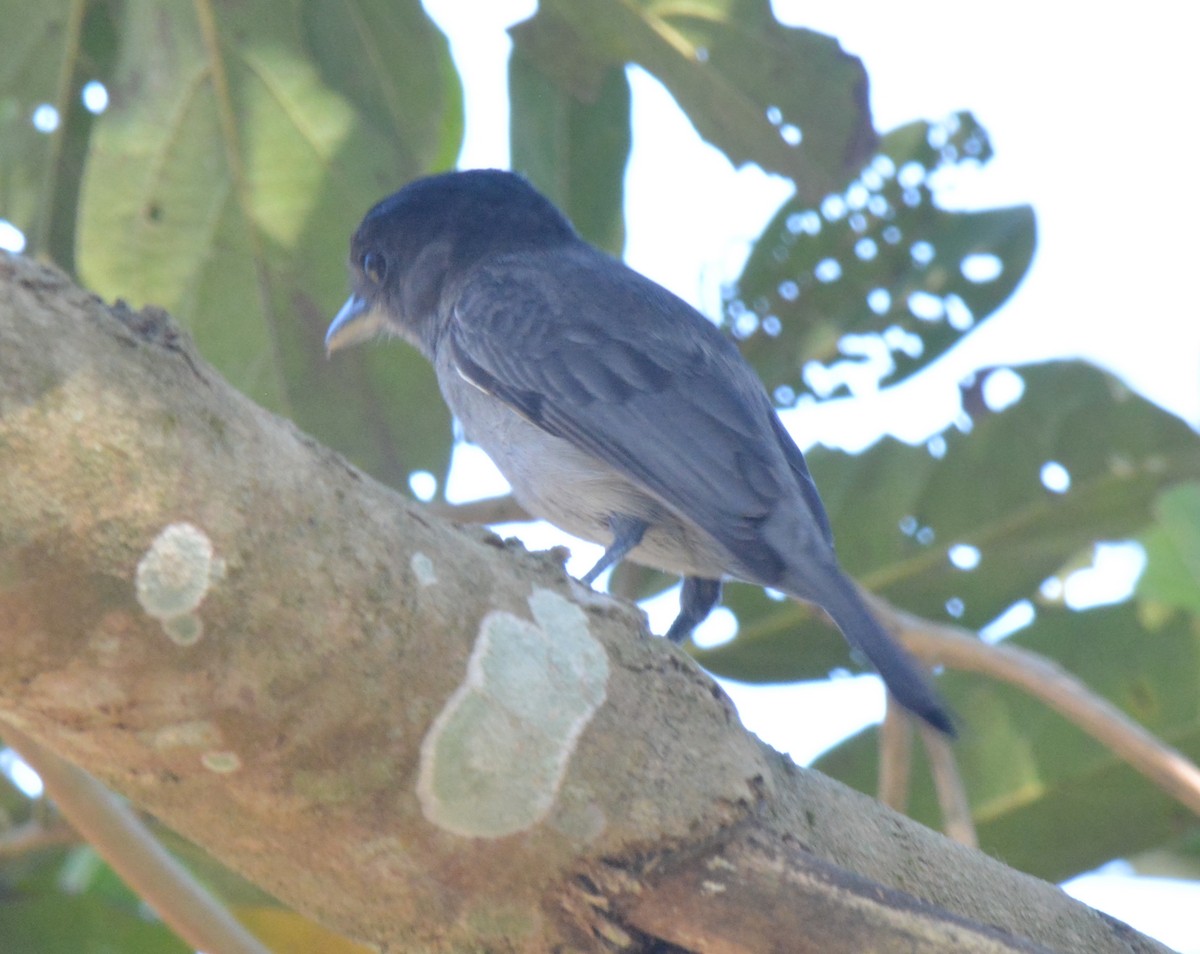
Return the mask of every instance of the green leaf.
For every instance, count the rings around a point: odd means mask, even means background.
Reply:
[[[25,954],[170,954],[187,954],[191,949],[160,923],[151,921],[119,908],[113,908],[94,898],[59,895],[26,896],[14,894],[0,897],[0,934],[5,950]]]
[[[1179,609],[1200,615],[1200,483],[1193,482],[1172,488],[1159,498],[1155,506],[1155,522],[1141,538],[1147,557],[1147,564],[1138,584],[1137,594],[1144,604],[1149,604],[1158,611],[1162,609]]]
[[[544,0],[540,8],[569,25],[576,36],[586,37],[596,57],[621,68],[632,61],[655,75],[670,91],[703,137],[724,152],[734,164],[754,163],[794,180],[799,194],[814,202],[842,185],[870,155],[877,141],[869,116],[866,73],[858,59],[845,53],[835,39],[807,30],[785,27],[774,20],[768,0],[621,0],[600,4],[590,0]],[[594,70],[593,62],[584,62],[583,71]]]
[[[623,184],[631,141],[629,86],[623,68],[597,61],[588,43],[550,9],[546,9],[510,30],[514,45],[509,67],[512,168],[524,174],[565,212],[585,239],[617,256],[624,245]]]
[[[28,253],[47,256],[70,273],[75,270],[76,205],[94,116],[83,107],[80,90],[91,80],[107,81],[112,69],[115,47],[110,3],[56,0],[34,5],[0,0],[0,21],[10,26],[0,32],[0,216],[6,217],[26,234]],[[56,127],[47,133],[36,130],[31,120],[37,107],[51,106],[57,117]]]
[[[977,407],[970,393],[967,402],[973,413],[968,434],[954,428],[943,435],[944,455],[887,438],[857,457],[817,448],[806,456],[833,523],[840,561],[860,582],[908,610],[931,619],[951,619],[946,607],[953,599],[962,610],[955,620],[971,629],[985,625],[1017,601],[1033,596],[1042,582],[1100,540],[1129,539],[1152,520],[1152,508],[1163,488],[1200,477],[1200,438],[1183,422],[1129,391],[1114,378],[1088,365],[1060,362],[1021,368],[1025,391],[1019,402],[997,414]],[[725,603],[739,616],[739,633],[731,643],[695,654],[706,669],[740,680],[781,682],[822,677],[849,662],[848,652],[834,628],[797,602],[773,602],[755,587],[730,586]],[[1070,489],[1060,495],[1047,490],[1039,476],[1046,462],[1058,462],[1070,475]],[[948,559],[948,549],[957,543],[977,548],[981,559],[973,571],[958,570]]]
[[[52,202],[44,192],[46,168],[52,164],[53,138],[36,130],[32,122],[33,113],[40,104],[56,102],[59,74],[64,70],[63,61],[69,54],[68,25],[71,5],[65,0],[37,4],[32,7],[17,0],[0,0],[0,16],[6,24],[21,23],[22,29],[0,29],[0,214],[25,232],[31,247],[36,244],[39,219]]]
[[[461,147],[463,111],[460,83],[444,39],[428,20],[419,3],[390,0],[356,0],[352,3],[306,0],[302,5],[302,32],[316,66],[328,87],[349,101],[371,127],[389,132],[393,146],[402,156],[402,169],[396,170],[396,177],[452,166]],[[397,177],[388,187],[399,187],[405,180]]]
[[[938,685],[960,720],[961,737],[954,747],[983,850],[1022,870],[1056,882],[1104,862],[1175,841],[1182,832],[1197,831],[1196,817],[1098,743],[1022,692],[972,675],[947,672]],[[1200,629],[1194,619],[1178,616],[1159,628],[1144,627],[1133,602],[1079,613],[1059,607],[1039,609],[1036,624],[1009,639],[1056,661],[1185,755],[1200,760]],[[821,758],[814,767],[862,790],[875,792],[878,739],[873,728]],[[936,798],[923,760],[914,767],[910,815],[936,828],[939,822]]]
[[[85,281],[102,294],[164,306],[186,324],[203,352],[234,384],[260,403],[283,413],[378,476],[402,485],[412,469],[444,470],[451,445],[447,418],[426,363],[410,350],[363,349],[325,361],[322,332],[346,293],[345,259],[350,232],[373,202],[450,154],[461,133],[460,93],[445,42],[416,3],[269,0],[249,6],[129,1],[121,6],[120,55],[110,89],[112,106],[97,125],[84,184],[80,228],[80,267]]]
[[[1200,827],[1197,827],[1181,838],[1175,839],[1169,847],[1155,848],[1143,853],[1125,858],[1139,876],[1148,877],[1169,878],[1200,881]]]
[[[800,196],[785,203],[758,240],[726,308],[726,321],[771,391],[782,385],[797,392],[813,390],[822,398],[848,390],[845,373],[865,363],[867,353],[888,356],[879,383],[896,383],[930,364],[1001,306],[1025,275],[1035,249],[1035,213],[1027,206],[976,212],[947,211],[937,207],[928,177],[941,166],[968,161],[986,161],[991,153],[986,134],[969,113],[960,113],[944,124],[912,123],[886,135],[879,155],[850,186],[816,207]],[[848,335],[865,336],[848,347]]]

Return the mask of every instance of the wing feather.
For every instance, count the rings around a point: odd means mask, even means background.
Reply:
[[[800,453],[778,421],[762,385],[730,341],[687,304],[636,273],[590,249],[583,247],[537,256],[508,257],[481,269],[461,288],[448,329],[449,346],[460,373],[546,431],[594,455],[715,537],[759,578],[776,579],[785,561],[764,543],[759,528],[780,506],[815,509],[815,529],[824,539],[829,526]]]

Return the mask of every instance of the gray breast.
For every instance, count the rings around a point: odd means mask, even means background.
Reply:
[[[650,526],[641,544],[630,555],[629,560],[671,573],[720,579],[731,562],[722,549],[708,534],[679,515],[605,463],[526,420],[506,404],[467,381],[451,367],[442,366],[437,374],[447,403],[462,425],[468,439],[486,451],[513,488],[513,493],[527,511],[576,536],[606,546],[611,543],[610,516],[621,514],[645,519]]]

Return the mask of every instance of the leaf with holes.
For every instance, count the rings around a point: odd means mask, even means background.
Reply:
[[[877,138],[870,119],[867,76],[860,60],[844,52],[835,39],[812,31],[784,26],[775,19],[768,0],[692,0],[685,4],[655,0],[615,0],[609,4],[586,0],[543,0],[538,17],[552,14],[578,37],[586,37],[590,55],[576,65],[585,80],[597,60],[619,69],[635,62],[657,77],[676,99],[701,136],[724,152],[735,165],[752,162],[793,179],[800,194],[815,201],[846,181],[872,153]]]
[[[866,369],[879,384],[898,382],[931,363],[996,310],[1011,295],[1030,265],[1035,245],[1035,216],[1028,206],[973,212],[946,211],[936,205],[929,178],[942,165],[987,159],[991,153],[986,134],[970,114],[960,113],[944,124],[914,123],[886,135],[877,158],[841,193],[827,197],[818,207],[797,197],[783,206],[758,240],[726,309],[726,322],[771,390],[811,391],[823,398],[850,390],[849,383]]]
[[[1035,596],[1042,582],[1100,541],[1131,538],[1152,522],[1155,502],[1164,488],[1200,477],[1200,439],[1186,424],[1130,391],[1104,372],[1083,364],[1058,362],[1020,368],[1025,391],[1016,404],[993,414],[970,392],[966,403],[972,410],[970,432],[952,429],[935,442],[934,452],[888,438],[858,456],[815,448],[807,458],[831,518],[841,561],[850,574],[901,607],[931,619],[953,619],[972,629],[985,625],[1018,601]],[[778,682],[817,678],[849,663],[849,654],[837,633],[805,607],[790,601],[774,602],[754,587],[730,586],[726,602],[739,618],[738,637],[724,646],[696,653],[700,663],[718,674],[744,680]],[[1047,462],[1059,464],[1070,485],[1063,493],[1048,489],[1042,475]],[[976,556],[963,570],[949,557],[957,546]]]

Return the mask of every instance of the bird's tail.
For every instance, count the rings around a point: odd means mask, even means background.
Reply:
[[[833,619],[851,646],[863,653],[879,673],[888,689],[900,704],[935,728],[952,737],[956,734],[954,723],[923,668],[878,622],[853,582],[836,567],[830,567],[820,587],[814,587],[812,578],[807,579],[801,595],[820,604]]]

